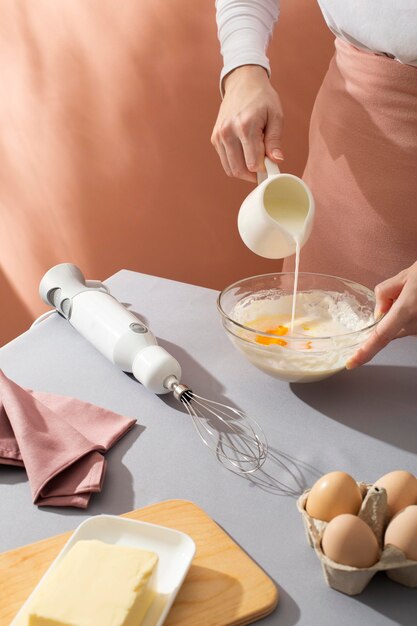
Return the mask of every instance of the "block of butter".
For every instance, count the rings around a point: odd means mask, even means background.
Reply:
[[[29,608],[28,626],[139,626],[155,596],[152,586],[158,560],[156,553],[133,547],[109,544],[96,540],[80,540],[74,545],[40,588]]]

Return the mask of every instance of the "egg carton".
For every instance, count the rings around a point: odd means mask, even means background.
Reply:
[[[391,545],[383,546],[384,533],[388,522],[386,490],[364,483],[358,483],[363,499],[358,515],[373,531],[377,539],[381,551],[379,560],[372,566],[367,568],[357,568],[337,563],[328,558],[322,551],[321,542],[327,523],[311,517],[306,510],[306,503],[310,489],[306,490],[297,501],[297,506],[302,516],[306,533],[310,546],[313,547],[321,563],[325,579],[329,586],[348,595],[356,595],[362,592],[377,572],[384,571],[390,579],[407,587],[417,587],[417,562],[409,560],[402,551]]]

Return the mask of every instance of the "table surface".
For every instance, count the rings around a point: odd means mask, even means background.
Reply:
[[[101,513],[118,514],[166,499],[187,498],[205,509],[251,556],[280,587],[280,603],[275,613],[261,621],[263,625],[347,626],[352,624],[416,626],[417,590],[407,589],[378,574],[361,595],[351,598],[326,587],[315,552],[307,545],[295,498],[322,474],[337,469],[349,472],[358,480],[371,482],[394,468],[416,472],[417,450],[417,342],[413,337],[393,342],[368,365],[351,372],[343,372],[320,383],[291,385],[270,378],[245,361],[225,337],[216,309],[217,291],[123,270],[106,281],[113,294],[139,316],[183,366],[183,380],[199,394],[232,403],[258,419],[267,435],[271,452],[261,476],[246,479],[225,470],[203,446],[188,416],[167,399],[153,395],[103,357],[62,318],[53,315],[0,350],[0,368],[22,386],[74,396],[138,419],[138,425],[107,454],[109,463],[102,493],[94,495],[87,511],[72,509],[39,509],[32,504],[24,470],[14,467],[0,466],[0,550],[7,550],[74,528],[89,516]]]

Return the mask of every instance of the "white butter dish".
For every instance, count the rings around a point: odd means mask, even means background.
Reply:
[[[139,548],[155,552],[160,557],[153,585],[153,588],[157,595],[140,626],[161,626],[164,622],[189,569],[196,550],[194,541],[183,532],[150,523],[108,515],[99,515],[86,520],[79,525],[50,566],[12,622],[9,626],[24,626],[31,602],[50,574],[76,542],[83,540],[95,539],[110,544],[115,544]]]

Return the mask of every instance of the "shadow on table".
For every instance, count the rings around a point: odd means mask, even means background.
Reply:
[[[27,475],[24,467],[14,466],[0,465],[0,484],[11,485],[20,484],[18,483],[27,482]]]
[[[253,473],[244,475],[225,465],[228,470],[241,476],[252,485],[272,494],[296,498],[321,475],[317,469],[301,460],[275,448],[269,446],[267,458],[262,468]],[[159,343],[178,360],[182,367],[183,371],[182,381],[190,385],[195,392],[221,403],[231,406],[236,410],[241,411],[243,410],[224,395],[225,388],[212,374],[205,369],[183,349],[167,341],[158,339]],[[160,398],[174,410],[187,414],[186,409],[174,398],[171,393]],[[206,420],[210,428],[217,436],[227,435],[227,425],[213,420]],[[239,420],[234,423],[239,426]]]
[[[54,507],[54,513],[66,516],[78,516],[95,515],[103,513],[118,515],[134,509],[134,500],[133,477],[128,468],[124,465],[122,460],[126,453],[133,445],[137,439],[146,428],[137,424],[129,431],[106,453],[107,467],[103,485],[101,492],[92,495],[90,503],[87,509],[78,509],[67,507],[62,508]],[[46,512],[51,511],[51,507],[44,507]]]
[[[405,626],[415,626],[417,622],[416,613],[416,589],[408,588],[389,580],[384,573],[378,573],[372,580],[365,590],[360,595],[352,597],[353,599],[368,606],[378,613],[390,619],[393,623]]]
[[[329,379],[311,384],[291,384],[292,392],[305,403],[324,414],[356,430],[409,452],[417,453],[417,367],[368,365],[349,372],[345,371]]]
[[[269,446],[267,459],[261,469],[244,477],[252,486],[260,489],[265,492],[279,496],[287,496],[296,499],[322,475],[322,472],[304,461],[277,449]]]
[[[299,607],[294,600],[285,590],[281,585],[277,584],[274,579],[272,579],[277,585],[279,594],[278,605],[270,615],[256,622],[261,626],[273,626],[280,624],[287,626],[293,626],[299,622],[301,614]]]
[[[239,410],[242,410],[224,395],[225,387],[221,383],[212,373],[207,370],[187,352],[181,347],[164,339],[158,338],[158,343],[174,357],[178,360],[182,370],[182,377],[180,382],[189,386],[196,393],[200,395],[214,400],[218,402],[228,404]],[[171,393],[164,396],[159,396],[170,405],[182,411],[181,405],[173,397]]]

